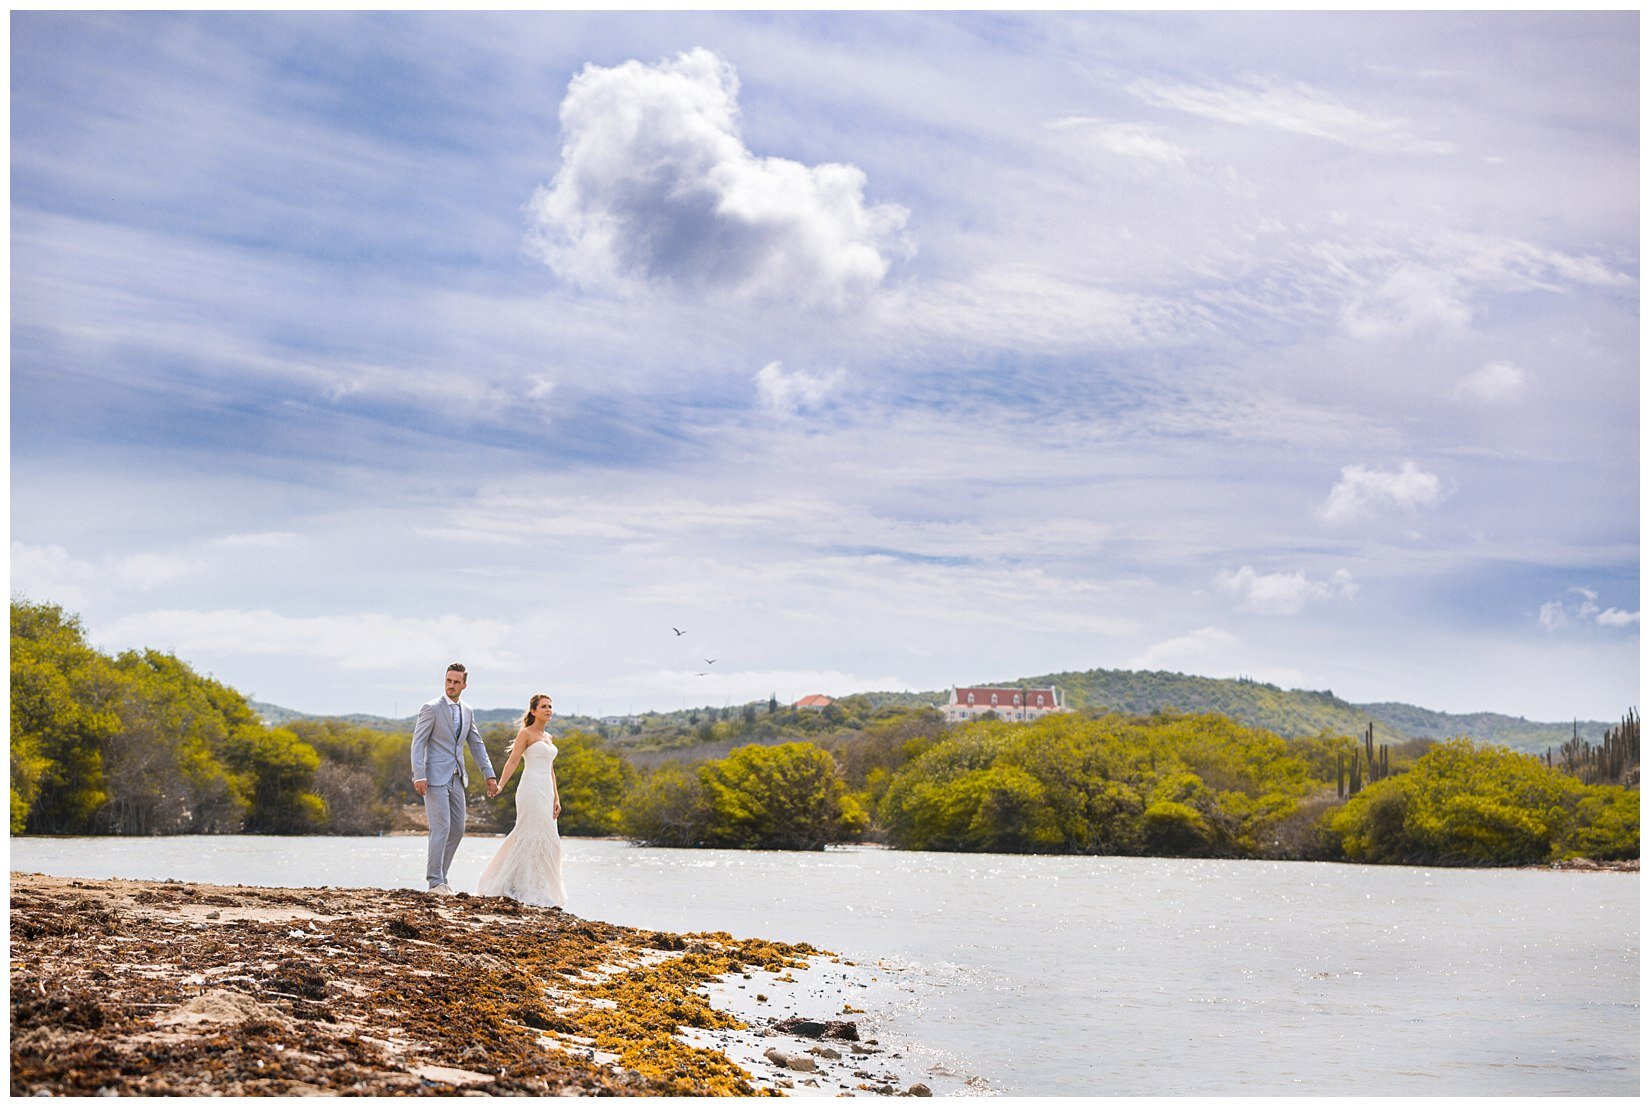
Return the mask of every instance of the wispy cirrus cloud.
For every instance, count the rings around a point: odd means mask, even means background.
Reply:
[[[1158,129],[1143,124],[1122,122],[1083,116],[1069,116],[1045,124],[1050,130],[1071,131],[1100,149],[1113,154],[1168,166],[1179,166],[1185,163],[1190,153],[1186,148],[1163,135]]]
[[[1455,142],[1425,136],[1412,121],[1355,107],[1334,94],[1302,82],[1252,74],[1233,83],[1200,85],[1158,80],[1141,80],[1130,83],[1127,89],[1145,102],[1226,123],[1298,133],[1377,153],[1443,156],[1456,152]]]

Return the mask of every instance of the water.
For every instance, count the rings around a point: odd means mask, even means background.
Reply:
[[[1295,863],[903,853],[862,847],[811,854],[647,849],[611,841],[567,839],[564,869],[575,914],[636,926],[810,942],[866,965],[880,977],[861,1003],[884,1042],[1012,1095],[1637,1095],[1639,1067],[1639,879],[1636,874],[1404,868]],[[11,869],[64,875],[298,886],[422,886],[424,839],[417,837],[306,839],[190,837],[155,839],[12,839]],[[471,891],[496,842],[474,836],[459,848],[454,887]]]

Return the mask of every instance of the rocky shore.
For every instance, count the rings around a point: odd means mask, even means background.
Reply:
[[[714,933],[676,934],[627,928],[490,897],[436,897],[410,890],[280,888],[67,878],[11,873],[11,1094],[294,1095],[582,1095],[928,1094],[860,1034],[851,1003],[837,1004],[856,967],[813,948]],[[719,1009],[709,996],[754,980],[775,996],[761,1016]],[[820,988],[784,990],[783,984],[823,972],[838,973],[830,1010]]]

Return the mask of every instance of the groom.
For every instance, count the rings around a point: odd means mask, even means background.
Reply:
[[[459,698],[468,681],[465,666],[455,661],[445,672],[445,694],[421,706],[415,725],[411,749],[411,762],[415,788],[424,799],[429,829],[427,871],[429,890],[437,894],[454,895],[448,881],[448,870],[465,829],[467,776],[463,749],[466,741],[485,777],[488,797],[496,796],[500,788],[469,706],[461,703]]]

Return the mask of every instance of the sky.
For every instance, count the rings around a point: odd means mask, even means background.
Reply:
[[[614,714],[874,690],[924,690],[1104,667],[1236,677],[1450,711],[1612,720],[1639,703],[1639,15],[1626,13],[146,13],[11,13],[11,594],[64,606],[101,649],[163,648],[257,699],[312,713],[411,714],[461,659],[477,706],[510,708],[549,691],[563,713]]]

